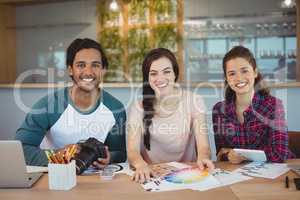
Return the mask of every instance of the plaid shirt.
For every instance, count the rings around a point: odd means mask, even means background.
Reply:
[[[244,111],[244,123],[242,124],[238,121],[235,108],[235,103],[233,102],[225,103],[225,101],[216,104],[213,109],[213,126],[217,152],[223,147],[226,148],[233,148],[256,149],[265,151],[268,161],[275,162],[282,162],[289,158],[293,158],[294,156],[288,148],[288,141],[287,126],[284,114],[284,109],[281,101],[270,95],[264,96],[257,92],[253,97],[251,105]]]

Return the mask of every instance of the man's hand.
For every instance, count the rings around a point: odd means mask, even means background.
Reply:
[[[92,165],[97,168],[100,169],[106,168],[104,167],[107,166],[110,162],[110,157],[111,159],[110,153],[107,146],[105,146],[105,149],[107,157],[105,158],[98,158],[98,160],[93,162],[93,164]]]

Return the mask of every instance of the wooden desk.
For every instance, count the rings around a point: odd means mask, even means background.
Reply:
[[[65,200],[78,199],[82,200],[86,199],[109,200],[146,200],[150,199],[169,200],[184,199],[188,200],[199,199],[215,200],[219,199],[226,200],[233,200],[237,199],[246,200],[295,200],[299,200],[300,196],[300,191],[296,191],[292,178],[297,177],[297,175],[290,171],[288,173],[290,180],[290,188],[285,188],[285,174],[275,180],[258,178],[228,186],[214,189],[202,192],[189,190],[184,190],[168,192],[147,192],[138,184],[130,181],[129,176],[121,174],[116,175],[112,181],[101,181],[98,176],[78,176],[77,181],[77,186],[69,191],[52,191],[48,189],[48,176],[44,175],[31,189],[0,189],[0,200],[14,200],[18,199],[27,200],[41,200],[39,199],[52,200],[61,199]],[[237,168],[238,166],[223,162],[215,164],[219,167],[229,170]],[[300,163],[300,159],[291,161],[294,162]]]
[[[293,179],[299,176],[291,171],[289,172],[275,179],[255,178],[254,179],[242,182],[228,186],[236,196],[241,200],[300,200],[300,191],[296,189],[294,184]],[[226,162],[216,163],[216,166],[223,169],[232,170],[237,168],[240,166],[233,165]],[[289,188],[285,188],[285,178],[287,174],[289,177]],[[289,160],[288,163],[295,163],[300,164],[300,159],[293,160]]]

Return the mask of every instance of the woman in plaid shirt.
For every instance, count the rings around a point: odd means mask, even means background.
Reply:
[[[229,51],[223,59],[223,68],[225,80],[225,101],[219,102],[213,107],[213,125],[217,150],[217,156],[218,160],[228,160],[232,163],[240,163],[246,159],[239,155],[231,149],[238,148],[264,150],[267,156],[268,161],[275,162],[282,162],[287,159],[295,157],[288,148],[288,141],[287,126],[284,114],[284,109],[281,101],[271,95],[268,89],[264,87],[262,76],[258,71],[255,59],[249,49],[241,46],[236,46]]]

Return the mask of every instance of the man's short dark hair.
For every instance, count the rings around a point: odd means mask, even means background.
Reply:
[[[91,39],[87,38],[81,39],[82,38],[77,38],[71,43],[67,49],[66,62],[67,67],[73,65],[73,62],[77,52],[78,52],[83,49],[88,49],[92,48],[97,50],[100,52],[101,56],[101,61],[104,69],[107,69],[108,67],[108,63],[107,58],[104,52],[104,51],[99,43]]]

